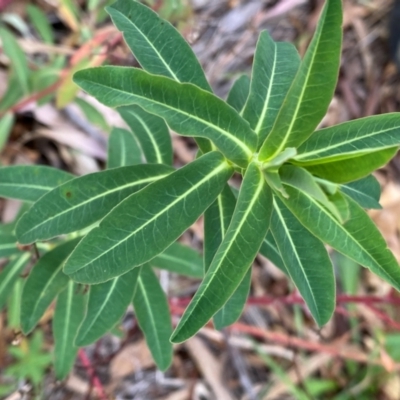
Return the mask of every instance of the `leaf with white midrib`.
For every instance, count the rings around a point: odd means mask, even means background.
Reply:
[[[280,198],[302,224],[314,235],[322,241],[358,263],[366,267],[398,289],[400,289],[400,269],[396,260],[388,248],[386,243],[382,236],[374,224],[362,208],[348,196],[344,195],[348,203],[350,214],[350,218],[342,225],[320,204],[315,199],[291,186],[285,186],[290,197],[288,199]]]
[[[332,263],[326,250],[322,242],[304,228],[304,227],[282,203],[276,198],[273,199],[274,209],[271,220],[271,230],[278,246],[287,270],[290,276],[306,302],[314,318],[320,327],[323,325],[331,318],[335,304],[335,287]]]
[[[264,179],[263,174],[255,163],[251,163],[246,171],[233,216],[227,232],[210,266],[204,279],[194,297],[185,312],[171,339],[174,342],[181,342],[193,335],[222,307],[234,292],[248,271],[259,249],[268,229],[272,206],[272,194]]]
[[[272,159],[286,148],[292,147],[296,148],[304,142],[314,131],[326,113],[330,103],[336,86],[340,63],[340,56],[342,37],[342,7],[341,0],[327,0],[323,9],[314,35],[276,119],[274,126],[261,147],[258,158],[262,161]]]
[[[133,134],[127,130],[119,128],[113,128],[110,134],[108,142],[107,169],[139,164],[142,164],[142,152]]]
[[[211,88],[206,79],[203,71],[191,48],[181,35],[169,22],[162,19],[152,10],[136,1],[130,0],[120,0],[105,9],[110,15],[116,27],[123,32],[125,40],[137,59],[144,69],[151,73],[170,77],[179,82],[189,82],[195,84],[203,89],[211,92]]]
[[[17,244],[17,240],[15,236],[16,235],[5,233],[0,233],[0,258],[1,258],[9,257],[13,255],[21,254],[21,250],[18,248]]]
[[[63,264],[66,258],[78,243],[81,238],[76,238],[59,245],[42,256],[32,269],[24,286],[21,301],[21,327],[24,334],[28,334],[33,329],[59,292],[64,289],[68,283],[69,279],[62,271]]]
[[[133,104],[137,104],[148,112],[165,119],[170,128],[179,134],[210,139],[221,152],[230,160],[240,166],[246,167],[256,148],[257,142],[257,136],[246,121],[231,107],[216,96],[197,87],[192,84],[180,83],[165,77],[149,74],[144,71],[135,68],[107,67],[100,67],[78,71],[74,76],[74,81],[86,91],[98,99],[102,103],[111,107],[118,107]]]
[[[156,276],[149,265],[144,265],[141,269],[140,275],[138,279],[137,288],[133,300],[133,304],[135,312],[139,325],[145,336],[147,344],[158,367],[162,370],[166,370],[172,362],[172,352],[173,354],[172,344],[169,340],[172,330],[172,325],[170,317],[169,306],[165,295]]]
[[[147,112],[140,107],[135,105],[129,105],[131,106],[118,108],[118,112],[128,125],[134,136],[138,141],[148,163],[154,163],[172,165],[173,157],[173,150],[169,130],[167,125],[163,119]]]
[[[138,192],[128,197],[112,210],[101,222],[99,228],[95,228],[86,236],[68,259],[64,268],[64,272],[70,275],[73,279],[83,283],[100,283],[113,278],[137,266],[147,262],[170,246],[205,210],[213,201],[221,190],[233,171],[220,153],[216,152],[210,152],[164,178],[150,185]],[[153,231],[153,235],[145,234],[149,231]]]
[[[176,242],[169,246],[165,251],[154,258],[150,262],[150,264],[155,267],[177,273],[181,275],[197,278],[202,278],[204,275],[203,260],[199,252],[189,247]]]
[[[262,31],[259,37],[254,58],[250,93],[243,112],[243,116],[249,123],[259,137],[259,145],[263,142],[271,130],[278,113],[300,64],[300,57],[295,47],[291,43],[275,42],[271,37],[267,31]]]
[[[20,256],[9,261],[0,274],[0,310],[4,305],[8,296],[13,289],[13,285],[16,281],[20,273],[22,272],[31,256],[31,253],[26,252]]]
[[[390,113],[388,114],[368,117],[347,122],[317,131],[298,149],[298,155],[294,157],[296,161],[306,165],[327,163],[329,162],[351,158],[398,146],[400,146],[400,113]]]
[[[246,75],[241,75],[233,84],[229,92],[227,97],[226,102],[242,115],[244,107],[246,103],[250,89],[250,78]]]
[[[39,240],[46,240],[61,234],[73,232],[86,227],[100,220],[114,207],[128,196],[143,188],[149,184],[168,175],[174,169],[163,165],[136,165],[116,168],[79,177],[65,183],[52,190],[35,203],[29,211],[19,220],[16,231],[19,242],[25,244],[32,243]]]
[[[75,344],[78,346],[86,346],[96,341],[114,327],[117,322],[121,319],[133,297],[141,267],[132,270],[125,274],[104,283],[97,285],[91,285],[89,296],[87,314],[79,329]]]
[[[78,284],[70,280],[67,286],[58,296],[52,323],[55,344],[54,355],[54,365],[56,378],[60,380],[64,379],[68,374],[72,368],[78,349],[74,344],[74,339],[77,333],[79,325],[82,321],[86,308],[86,298]]]
[[[289,274],[285,266],[281,256],[280,252],[273,236],[270,229],[266,235],[262,243],[260,250],[260,254],[265,257],[269,260],[278,268],[287,275]]]
[[[45,166],[31,165],[18,165],[14,166],[0,167],[0,197],[19,199],[25,201],[33,202],[37,200],[42,196],[59,185],[74,178],[74,176],[68,173],[58,169]]]
[[[379,203],[380,196],[381,192],[380,185],[378,181],[374,176],[371,175],[367,177],[360,180],[343,185],[340,186],[340,190],[346,194],[354,200],[360,205],[364,208],[371,209],[381,209],[382,207]]]

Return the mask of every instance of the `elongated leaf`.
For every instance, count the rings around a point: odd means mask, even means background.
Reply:
[[[152,10],[136,1],[130,0],[118,0],[112,6],[107,7],[107,11],[110,15],[114,24],[123,34],[128,45],[143,68],[150,73],[158,75],[166,76],[180,82],[192,83],[207,91],[212,91],[202,69],[191,48],[185,41],[179,32],[168,22],[162,19]]]
[[[280,170],[280,174],[282,178],[282,183],[288,184],[297,188],[308,194],[314,198],[322,204],[339,220],[343,222],[341,215],[339,211],[333,202],[331,202],[329,198],[321,188],[316,182],[311,174],[307,171],[301,168],[296,167],[291,165],[284,165]]]
[[[144,189],[130,196],[113,209],[102,221],[99,227],[92,230],[82,241],[66,263],[64,271],[77,281],[85,283],[100,283],[120,275],[150,260],[162,252],[176,240],[208,207],[214,200],[232,174],[232,169],[218,152],[211,152],[164,178],[148,186]]]
[[[87,296],[84,295],[82,289],[75,283],[70,280],[66,287],[58,296],[52,324],[55,344],[54,355],[54,365],[56,378],[60,380],[64,379],[69,373],[74,363],[78,350],[74,343],[77,332],[85,313]]]
[[[138,278],[141,268],[135,268],[127,273],[104,283],[97,285],[92,285],[90,289],[87,312],[86,316],[79,330],[75,343],[78,347],[89,345],[97,340],[114,327],[124,314],[134,295]]]
[[[24,94],[23,89],[19,83],[18,77],[15,72],[11,72],[8,78],[8,86],[6,92],[2,96],[0,100],[0,111],[8,111],[9,108],[17,103],[21,99],[23,98]]]
[[[204,262],[205,271],[206,273],[216,253],[226,234],[232,218],[236,204],[236,199],[229,185],[226,185],[224,189],[213,204],[207,209],[204,218]],[[240,316],[243,310],[250,288],[251,270],[249,270],[237,289],[226,303],[214,316],[214,325],[219,330],[235,322]]]
[[[82,111],[89,122],[106,132],[110,132],[110,128],[104,116],[97,108],[87,101],[79,97],[75,97],[74,101],[79,107]]]
[[[227,99],[227,103],[240,113],[242,112],[246,103],[249,94],[250,88],[250,78],[246,75],[241,75],[234,83],[231,88],[228,95]]]
[[[7,142],[9,135],[14,123],[14,115],[11,113],[6,113],[5,115],[0,118],[0,150],[1,152]]]
[[[237,203],[231,223],[225,236],[202,283],[185,312],[171,339],[174,342],[181,342],[193,335],[223,306],[242,281],[253,261],[267,232],[272,209],[272,194],[265,181],[262,173],[255,164],[251,163],[246,172],[239,195]]]
[[[304,165],[313,165],[348,159],[382,150],[400,146],[400,113],[389,113],[391,114],[380,115],[359,119],[323,129],[318,131],[305,142],[298,150],[298,155],[293,158],[300,162]]]
[[[7,304],[7,327],[16,331],[20,331],[20,323],[21,317],[20,319],[21,309],[21,301],[22,293],[25,281],[26,280],[20,276],[13,285],[13,289],[8,299]]]
[[[233,215],[236,204],[236,199],[229,186],[230,185],[226,185],[215,201],[206,211],[204,217],[204,272],[206,273],[227,231]]]
[[[337,183],[346,183],[360,179],[370,174],[378,168],[387,164],[392,157],[397,153],[398,147],[394,147],[388,149],[382,150],[369,154],[363,155],[349,159],[340,160],[322,164],[314,165],[306,165],[303,167],[313,174],[329,181]],[[299,165],[303,165],[300,162]]]
[[[25,253],[20,256],[10,261],[3,269],[0,274],[0,309],[3,307],[9,295],[13,288],[13,286],[20,274],[24,269],[30,257],[30,253]]]
[[[2,41],[2,45],[3,51],[9,59],[16,77],[19,85],[22,89],[24,94],[28,94],[29,90],[29,75],[30,73],[25,55],[14,36],[4,27],[0,27],[0,37]]]
[[[16,229],[18,239],[20,243],[32,243],[36,241],[49,239],[58,235],[73,232],[86,227],[96,222],[102,218],[114,207],[128,196],[151,183],[168,175],[174,169],[161,165],[138,165],[122,167],[95,173],[76,178],[61,185],[49,192],[38,201],[32,207],[20,220]]]
[[[122,107],[117,110],[128,125],[139,143],[148,163],[158,163],[172,165],[173,157],[172,145],[168,127],[163,119],[147,112],[138,106],[132,105],[128,107]]]
[[[279,249],[273,236],[270,229],[267,234],[262,243],[260,250],[260,254],[268,259],[277,267],[283,272],[287,275],[289,275],[281,256]]]
[[[20,200],[33,202],[37,200],[42,196],[57,186],[73,178],[74,176],[68,173],[58,169],[44,166],[32,165],[16,165],[18,166],[0,167],[0,197],[19,199]]]
[[[203,260],[201,255],[196,250],[178,243],[174,243],[162,253],[155,257],[149,262],[152,266],[182,275],[197,278],[202,278],[204,274]]]
[[[250,94],[243,112],[243,116],[250,124],[258,136],[258,143],[261,145],[271,131],[279,111],[300,64],[300,58],[296,49],[291,43],[275,42],[271,37],[267,31],[263,31],[259,37],[254,58]]]
[[[308,306],[315,320],[319,326],[324,325],[331,318],[335,305],[335,283],[332,264],[328,254],[322,242],[308,231],[293,215],[278,198],[274,198],[274,209],[271,220],[271,230],[278,246],[284,262],[286,269]]]
[[[119,0],[106,9],[118,29],[123,32],[125,40],[144,70],[154,74],[168,77],[182,83],[191,83],[211,93],[211,88],[198,61],[191,48],[178,31],[168,22],[162,19],[150,9],[136,1],[130,0]],[[197,138],[196,141],[203,153],[211,151],[211,142],[202,138]]]
[[[170,365],[172,361],[172,352],[173,354],[172,344],[169,340],[172,330],[169,307],[165,293],[163,291],[157,278],[150,266],[144,265],[141,269],[133,302],[134,309],[140,327],[146,339],[147,344],[156,363],[159,369],[166,370]]]
[[[132,133],[124,129],[118,128],[114,128],[111,133],[109,138],[108,145],[107,168],[115,168],[125,166],[133,165],[142,163],[142,159],[141,150],[135,138]]]
[[[323,9],[316,31],[287,95],[282,107],[277,117],[273,128],[261,148],[259,156],[260,160],[267,160],[272,158],[288,147],[296,148],[312,134],[325,114],[332,98],[336,84],[339,70],[342,35],[342,0],[327,0]]]
[[[4,258],[9,257],[13,255],[16,255],[21,254],[21,250],[18,248],[17,244],[17,240],[14,234],[8,233],[0,233],[0,258]]]
[[[179,134],[210,139],[221,152],[233,162],[240,166],[246,167],[256,147],[257,137],[246,121],[242,119],[236,111],[219,98],[191,84],[182,84],[161,76],[151,75],[142,70],[133,68],[109,67],[101,67],[79,71],[74,76],[74,81],[90,94],[106,105],[116,107],[133,104],[137,104],[149,112],[165,119],[170,128]]]
[[[53,31],[46,16],[39,7],[32,5],[28,5],[26,10],[32,23],[43,41],[48,44],[54,44],[54,36]]]
[[[381,191],[380,184],[374,176],[371,175],[367,177],[357,181],[346,184],[341,186],[341,191],[346,194],[354,200],[361,206],[368,209],[380,209],[382,208],[379,202]]]
[[[214,325],[217,330],[221,330],[231,325],[237,321],[241,315],[246,304],[247,298],[248,298],[251,284],[251,273],[252,271],[250,267],[243,279],[235,291],[222,308],[214,315],[213,319]]]
[[[310,196],[290,186],[285,187],[291,197],[288,199],[282,199],[285,204],[290,210],[308,230],[322,241],[353,260],[366,267],[399,290],[400,286],[400,269],[396,260],[375,225],[362,208],[357,205],[352,199],[346,196],[349,207],[351,217],[342,225],[322,206],[314,199]]]
[[[66,258],[72,251],[79,241],[80,237],[62,244],[58,246],[41,257],[31,271],[24,287],[21,304],[21,326],[22,330],[26,335],[32,331],[51,303],[60,292],[67,286],[69,279],[62,271],[63,264]]]

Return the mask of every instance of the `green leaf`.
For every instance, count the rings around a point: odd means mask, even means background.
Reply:
[[[66,263],[64,272],[70,275],[74,280],[85,283],[100,283],[120,275],[139,265],[149,261],[168,247],[203,213],[214,200],[232,174],[232,169],[218,152],[210,152],[175,172],[128,197],[111,211],[102,221],[99,227],[92,230],[82,241]]]
[[[11,113],[6,113],[5,115],[0,118],[0,152],[4,148],[8,140],[9,135],[14,124],[15,119],[13,114]]]
[[[84,228],[96,222],[102,218],[114,207],[128,196],[151,183],[168,175],[174,169],[163,165],[138,165],[122,167],[86,175],[69,181],[55,188],[40,199],[31,208],[18,222],[16,230],[19,242],[27,244],[40,240],[46,240],[58,235],[70,233]]]
[[[381,150],[390,149],[396,146],[400,146],[400,113],[389,113],[391,114],[380,115],[363,118],[347,122],[317,131],[298,149],[298,155],[293,158],[303,165],[312,165],[321,164],[344,160],[376,152]]]
[[[54,168],[44,166],[32,165],[15,165],[17,166],[0,167],[0,197],[17,199],[25,201],[33,202],[37,200],[42,196],[57,186],[75,177],[74,176],[64,171]]]
[[[221,330],[231,325],[237,321],[241,315],[246,304],[247,299],[249,294],[251,283],[251,273],[252,271],[250,267],[245,276],[235,291],[222,308],[214,315],[213,319],[214,325],[217,330]]]
[[[101,67],[78,71],[74,76],[75,82],[90,94],[106,105],[113,107],[118,107],[131,104],[137,104],[149,112],[165,119],[170,128],[179,134],[210,139],[221,152],[230,160],[240,166],[246,167],[256,147],[257,136],[235,110],[217,97],[191,84],[182,84],[165,77],[152,75],[140,69],[117,67]]]
[[[82,111],[90,123],[102,129],[103,131],[108,132],[111,130],[105,118],[101,112],[94,106],[90,103],[79,97],[75,97],[74,101],[79,107]]]
[[[328,254],[322,242],[308,231],[303,226],[284,205],[279,199],[275,198],[273,202],[274,206],[271,221],[271,230],[278,246],[287,271],[304,299],[318,325],[321,326],[328,322],[332,315],[335,307],[335,282],[332,264]]]
[[[176,273],[180,275],[196,278],[202,278],[204,274],[203,260],[201,255],[196,250],[178,243],[174,243],[162,253],[157,256],[150,261],[150,264],[154,267]]]
[[[242,115],[249,123],[258,136],[258,143],[261,145],[271,131],[279,111],[300,64],[300,58],[296,49],[291,43],[275,42],[271,37],[267,31],[263,31],[259,37],[254,58],[251,85],[250,93]]]
[[[211,90],[203,71],[191,48],[186,42],[178,31],[168,22],[160,18],[157,14],[147,7],[133,0],[119,0],[106,9],[110,15],[114,24],[123,34],[125,40],[144,70],[156,75],[162,75],[183,83],[191,83],[207,91]]]
[[[27,252],[16,258],[8,262],[8,263],[3,269],[0,274],[0,310],[5,305],[6,301],[12,290],[14,285],[18,278],[21,273],[24,269],[31,256],[30,253]]]
[[[229,186],[230,185],[226,185],[215,201],[206,211],[204,217],[204,272],[206,273],[226,233],[232,218],[236,204],[236,199]]]
[[[8,233],[0,233],[0,258],[6,258],[15,255],[21,254],[21,250],[18,248],[17,244],[17,240],[14,234]]]
[[[41,9],[33,5],[28,5],[26,10],[31,21],[34,27],[37,31],[44,42],[48,44],[54,44],[54,36],[53,31],[45,14],[41,10]]]
[[[246,171],[232,220],[227,232],[217,252],[205,277],[194,297],[185,312],[171,339],[174,342],[182,342],[193,335],[225,304],[244,278],[256,255],[267,232],[272,209],[272,194],[264,179],[263,175],[256,164],[251,163]]]
[[[374,176],[371,175],[367,177],[360,180],[343,185],[341,185],[340,190],[346,194],[354,200],[361,206],[368,209],[380,209],[382,208],[379,202],[381,191],[380,184]]]
[[[20,277],[14,284],[12,292],[9,297],[7,303],[7,327],[16,331],[20,331],[20,323],[21,317],[20,319],[21,309],[21,301],[22,293],[25,281],[26,280]]]
[[[22,89],[25,95],[29,93],[29,75],[30,73],[25,55],[14,36],[4,27],[0,27],[0,37],[2,41],[2,46],[4,54],[9,58],[11,64],[19,85]]]
[[[132,105],[128,107],[122,107],[117,110],[130,128],[133,134],[139,143],[148,163],[155,163],[172,165],[173,155],[172,145],[168,127],[163,119],[147,112],[138,106]]]
[[[229,185],[226,185],[224,189],[217,198],[215,202],[207,209],[204,218],[204,261],[205,273],[208,270],[216,253],[226,234],[232,218],[236,204],[236,199]],[[251,271],[250,269],[236,290],[227,302],[214,316],[214,324],[216,328],[220,330],[236,321],[240,316],[243,310],[248,294],[250,287]]]
[[[242,113],[248,97],[250,89],[250,78],[246,75],[241,75],[234,83],[231,88],[228,95],[226,102],[236,110],[240,113]]]
[[[7,80],[8,84],[6,92],[2,96],[0,100],[0,111],[7,111],[20,100],[23,98],[24,94],[22,86],[19,83],[18,77],[13,70],[9,75]]]
[[[90,289],[87,312],[86,316],[80,328],[75,343],[77,347],[86,346],[96,341],[114,327],[117,322],[121,319],[133,298],[139,274],[141,268],[135,268],[127,273],[104,283],[97,285],[92,285]]]
[[[297,188],[306,193],[314,198],[326,207],[338,220],[343,222],[342,216],[336,206],[333,204],[325,193],[317,183],[309,172],[302,168],[300,168],[290,165],[283,165],[280,170],[280,175],[284,184],[290,185]]]
[[[108,144],[107,169],[126,166],[138,164],[142,163],[142,153],[140,148],[135,138],[132,133],[124,129],[118,128],[113,128],[109,138]]]
[[[329,181],[337,183],[346,183],[360,179],[368,175],[377,169],[387,164],[394,156],[397,153],[398,147],[394,147],[388,149],[382,150],[369,154],[363,155],[349,159],[340,160],[322,164],[314,165],[306,165],[303,167],[313,174]],[[300,162],[299,165],[303,166]]]
[[[362,208],[357,205],[352,199],[346,196],[350,212],[350,218],[342,225],[319,203],[315,199],[291,186],[285,186],[290,198],[288,199],[282,199],[285,204],[290,210],[309,231],[322,241],[356,262],[368,268],[374,273],[388,282],[399,290],[400,288],[400,269],[397,262],[377,228]]]
[[[86,296],[82,293],[82,289],[75,283],[70,280],[67,286],[58,296],[52,324],[55,344],[54,355],[54,365],[56,378],[59,380],[66,378],[73,366],[78,350],[74,343],[77,332],[85,313],[86,307]]]
[[[342,35],[342,0],[327,0],[321,14],[315,34],[309,46],[283,104],[279,112],[272,130],[262,146],[259,155],[259,159],[264,161],[274,157],[287,147],[297,147],[307,139],[314,131],[326,113],[335,89],[339,72]]]
[[[43,255],[34,266],[29,275],[23,290],[21,306],[21,328],[25,335],[31,332],[57,295],[65,288],[70,279],[61,271],[65,260],[75,247],[81,238],[78,238],[59,245],[52,250]]]
[[[156,276],[150,266],[144,265],[141,269],[133,302],[134,310],[140,327],[145,337],[146,342],[159,369],[164,371],[169,367],[172,361],[173,350],[172,344],[169,340],[172,330],[172,322],[171,324],[169,305],[166,296]]]
[[[262,243],[260,250],[260,254],[268,259],[277,267],[283,272],[287,275],[289,275],[281,256],[279,249],[273,236],[270,229],[267,234]]]

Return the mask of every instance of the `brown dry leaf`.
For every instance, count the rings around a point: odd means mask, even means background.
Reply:
[[[232,400],[233,398],[225,386],[222,377],[222,364],[211,352],[202,340],[197,337],[193,337],[184,343],[185,346],[207,382],[213,391],[217,400]]]
[[[154,362],[145,340],[141,340],[135,343],[130,344],[122,349],[111,362],[110,367],[110,380],[109,391],[112,392],[118,385],[123,378],[129,375],[133,374],[139,370],[145,369],[155,366]]]
[[[400,379],[399,375],[392,375],[383,386],[382,390],[385,395],[387,400],[399,400],[400,392]]]

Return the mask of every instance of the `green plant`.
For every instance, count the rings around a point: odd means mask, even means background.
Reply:
[[[8,352],[14,359],[13,364],[5,369],[3,377],[14,381],[14,383],[6,386],[0,385],[0,393],[4,390],[4,395],[9,393],[17,388],[16,381],[19,379],[29,379],[37,390],[43,382],[46,370],[52,364],[52,355],[43,350],[44,344],[43,334],[41,330],[37,330],[30,339],[22,338],[21,343],[17,346],[11,346],[8,348]]]
[[[56,343],[56,360],[66,360],[59,354],[69,355],[63,366],[55,367],[62,378],[71,367],[76,348],[93,342],[115,326],[129,303],[133,302],[137,318],[158,366],[164,370],[171,362],[173,342],[181,342],[193,335],[213,317],[215,326],[220,329],[236,321],[243,309],[250,287],[250,267],[259,251],[269,258],[293,280],[319,327],[330,319],[335,307],[335,284],[331,261],[325,248],[324,242],[400,289],[400,268],[379,232],[363,208],[379,207],[379,185],[370,174],[394,155],[400,143],[400,114],[396,113],[366,118],[315,131],[327,110],[337,82],[342,36],[342,9],[340,0],[327,0],[311,43],[302,61],[292,44],[274,42],[267,32],[262,32],[257,45],[251,81],[246,75],[236,81],[226,102],[214,95],[197,60],[188,45],[173,27],[148,8],[133,0],[119,0],[107,9],[143,68],[100,67],[76,72],[74,81],[104,104],[116,108],[134,133],[117,128],[110,135],[108,170],[78,178],[52,168],[16,166],[0,169],[0,195],[35,202],[19,220],[16,229],[17,242],[26,245],[51,239],[51,248],[34,266],[23,289],[21,319],[22,331],[29,334],[54,298],[58,296],[53,324]],[[167,300],[151,267],[157,267],[204,279],[173,333]],[[167,126],[179,134],[195,138],[200,150],[196,160],[177,170],[172,169],[172,147]],[[203,213],[205,221],[204,264],[195,251],[175,242]],[[237,196],[229,180],[235,172],[244,176]],[[89,296],[85,295],[78,284],[90,284]],[[2,273],[5,277],[9,268],[17,276],[20,267],[7,267]],[[9,242],[14,255],[15,238],[11,232]],[[65,235],[62,244],[54,238]]]

